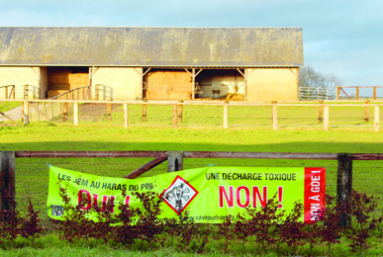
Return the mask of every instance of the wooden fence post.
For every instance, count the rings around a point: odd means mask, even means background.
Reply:
[[[318,109],[318,122],[321,123],[323,122],[323,102],[324,102],[323,100],[319,100],[318,103],[319,104]]]
[[[29,124],[29,117],[30,119],[29,112],[29,103],[28,101],[24,101],[23,104],[23,116],[24,124],[27,125]]]
[[[29,98],[28,91],[28,85],[24,85],[24,99],[28,99]]]
[[[95,96],[96,100],[100,100],[99,97],[99,86],[101,85],[97,84],[95,86]]]
[[[340,100],[340,86],[337,86],[336,97],[337,100]]]
[[[369,103],[370,101],[368,100],[366,101],[365,102],[366,106],[365,104],[364,120],[365,122],[369,122]]]
[[[15,199],[15,151],[2,151],[0,154],[0,211],[10,210],[14,207],[12,203]]]
[[[168,172],[171,172],[183,170],[183,151],[168,151]]]
[[[359,100],[359,87],[356,87],[356,100]]]
[[[376,87],[373,87],[373,100],[376,100]]]
[[[225,104],[223,110],[223,128],[226,129],[228,128],[228,105]]]
[[[275,104],[272,109],[273,125],[273,130],[277,130],[278,128],[278,124],[277,111],[277,107]]]
[[[142,106],[142,122],[146,122],[147,114],[147,106],[148,105],[144,104]]]
[[[123,111],[124,123],[124,127],[127,128],[128,126],[128,104],[124,103],[126,104],[123,104]]]
[[[64,103],[63,104],[63,120],[65,123],[68,119],[68,103],[66,102]]]
[[[344,207],[350,204],[350,201],[352,189],[352,173],[353,159],[353,155],[349,153],[338,153],[338,162],[337,185],[337,203]],[[340,216],[339,226],[343,227],[347,227],[351,226],[351,215],[344,210],[343,210]]]
[[[74,119],[74,125],[77,126],[78,126],[78,103],[74,103],[73,115]]]
[[[177,121],[178,117],[177,116],[177,112],[178,106],[179,105],[175,104],[173,106],[173,128],[176,129],[177,129],[178,126]]]
[[[273,120],[273,105],[271,108],[271,120]],[[271,104],[275,104],[278,102],[276,101],[271,101]]]
[[[37,120],[40,121],[40,103],[36,102],[38,103],[33,104],[37,107],[35,109],[37,112]]]
[[[325,105],[327,106],[324,106],[324,130],[327,131],[329,130],[329,106]]]
[[[111,121],[112,119],[111,115],[112,109],[112,104],[108,103],[107,106],[107,121]]]
[[[54,116],[54,113],[53,104],[54,103],[50,102],[51,115],[50,119],[52,120]]]
[[[379,124],[380,120],[379,122],[379,106],[375,106],[374,109],[374,131],[379,131],[379,126],[380,128]]]
[[[179,105],[178,116],[178,122],[181,123],[182,123],[183,117],[183,104],[182,106],[183,100],[178,101],[182,104]]]

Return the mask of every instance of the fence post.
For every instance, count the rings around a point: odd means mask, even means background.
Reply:
[[[318,121],[319,123],[323,122],[323,102],[324,102],[323,100],[319,100],[318,103],[319,104],[318,109]]]
[[[50,103],[51,115],[51,119],[53,119],[54,115],[53,103],[51,101]]]
[[[144,104],[142,106],[142,122],[146,122],[147,112],[147,106],[148,105]]]
[[[350,204],[350,200],[352,189],[352,173],[353,159],[353,155],[349,153],[340,153],[338,154],[337,189],[337,203],[344,207]],[[346,208],[341,211],[340,217],[339,226],[344,227],[351,226],[351,214],[346,212]]]
[[[16,91],[15,93],[16,89],[15,85],[13,85],[13,89],[12,94],[13,99],[16,99],[15,95],[16,97]]]
[[[168,172],[171,172],[183,170],[183,151],[168,151]]]
[[[111,121],[112,119],[111,115],[112,109],[112,104],[108,103],[107,106],[107,121]]]
[[[223,110],[223,128],[226,129],[228,128],[228,108],[227,104],[225,104]]]
[[[177,129],[178,126],[177,121],[178,117],[177,116],[177,112],[178,106],[179,105],[175,104],[173,106],[173,128],[176,129]]]
[[[8,91],[8,86],[6,86],[5,89],[5,99],[8,99],[9,98]]]
[[[277,130],[278,129],[278,125],[277,112],[277,107],[275,104],[272,109],[273,125],[273,130]]]
[[[28,85],[24,85],[24,99],[28,99],[29,98],[28,93]]]
[[[37,112],[37,120],[40,121],[40,103],[38,102],[33,105],[36,105],[36,108],[35,108]]]
[[[369,122],[369,103],[370,101],[368,100],[366,101],[365,102],[366,106],[365,104],[364,120],[365,122]]]
[[[356,100],[359,100],[359,87],[356,87]]]
[[[183,117],[183,104],[182,106],[183,100],[178,101],[182,104],[179,105],[178,116],[178,122],[181,123],[182,123]]]
[[[68,119],[68,102],[64,102],[66,103],[63,103],[63,120],[65,123]]]
[[[373,87],[373,100],[376,100],[376,87]]]
[[[123,104],[123,109],[124,123],[124,127],[127,128],[128,126],[128,104],[124,103],[126,104]]]
[[[77,126],[78,124],[78,103],[74,103],[73,115],[74,119],[74,125]]]
[[[96,84],[95,87],[95,96],[96,100],[100,100],[99,97],[99,84]]]
[[[327,106],[324,106],[324,130],[327,131],[329,130],[329,106],[325,105]]]
[[[12,202],[14,202],[15,198],[15,151],[2,151],[0,154],[0,207],[0,211],[5,211],[10,210],[15,206],[12,206]]]
[[[375,106],[374,109],[374,129],[375,131],[379,131],[379,106]]]
[[[337,86],[336,97],[338,101],[340,98],[340,86]]]
[[[23,116],[24,124],[27,125],[29,124],[29,103],[28,101],[24,101],[23,104]]]

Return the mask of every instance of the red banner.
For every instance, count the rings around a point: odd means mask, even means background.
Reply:
[[[325,196],[326,168],[305,168],[305,184],[304,207],[304,221],[309,223],[314,222],[318,220],[325,209]]]

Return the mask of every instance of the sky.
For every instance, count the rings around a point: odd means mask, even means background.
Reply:
[[[141,27],[298,27],[303,29],[304,60],[305,66],[310,65],[315,71],[325,74],[334,75],[342,81],[344,86],[383,86],[383,66],[381,62],[383,58],[383,0],[356,1],[336,0],[323,0],[319,1],[305,0],[225,0],[215,1],[203,0],[185,1],[179,0],[101,1],[97,0],[87,1],[76,1],[68,0],[64,1],[46,0],[25,1],[15,0],[0,0],[0,26],[86,26]]]

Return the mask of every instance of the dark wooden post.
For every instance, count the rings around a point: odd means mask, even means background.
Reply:
[[[352,189],[352,173],[353,159],[353,155],[349,153],[339,153],[338,156],[337,191],[337,203],[343,206],[351,205],[350,201]],[[351,226],[351,215],[344,210],[343,210],[340,216],[339,226],[343,227],[347,227]]]
[[[174,105],[173,106],[173,128],[177,129],[178,128],[177,119],[178,119],[177,114],[178,105],[176,104]]]
[[[323,100],[319,100],[318,102],[319,106],[318,111],[318,122],[321,123],[323,122],[323,102],[324,102]]]
[[[144,104],[142,106],[142,122],[146,122],[147,112],[147,106],[148,105]]]
[[[168,151],[168,172],[171,172],[183,170],[183,151]]]
[[[376,100],[376,87],[373,87],[373,100]]]
[[[15,151],[2,151],[0,154],[0,211],[6,210],[10,210],[14,207],[12,203],[15,199]]]
[[[366,106],[365,104],[364,120],[365,122],[369,122],[369,103],[370,101],[368,100],[366,101],[365,102]]]
[[[112,104],[108,103],[107,106],[107,121],[111,121],[112,119],[111,115],[112,109]]]
[[[68,103],[66,102],[64,103],[63,104],[63,120],[65,123],[68,119]]]

